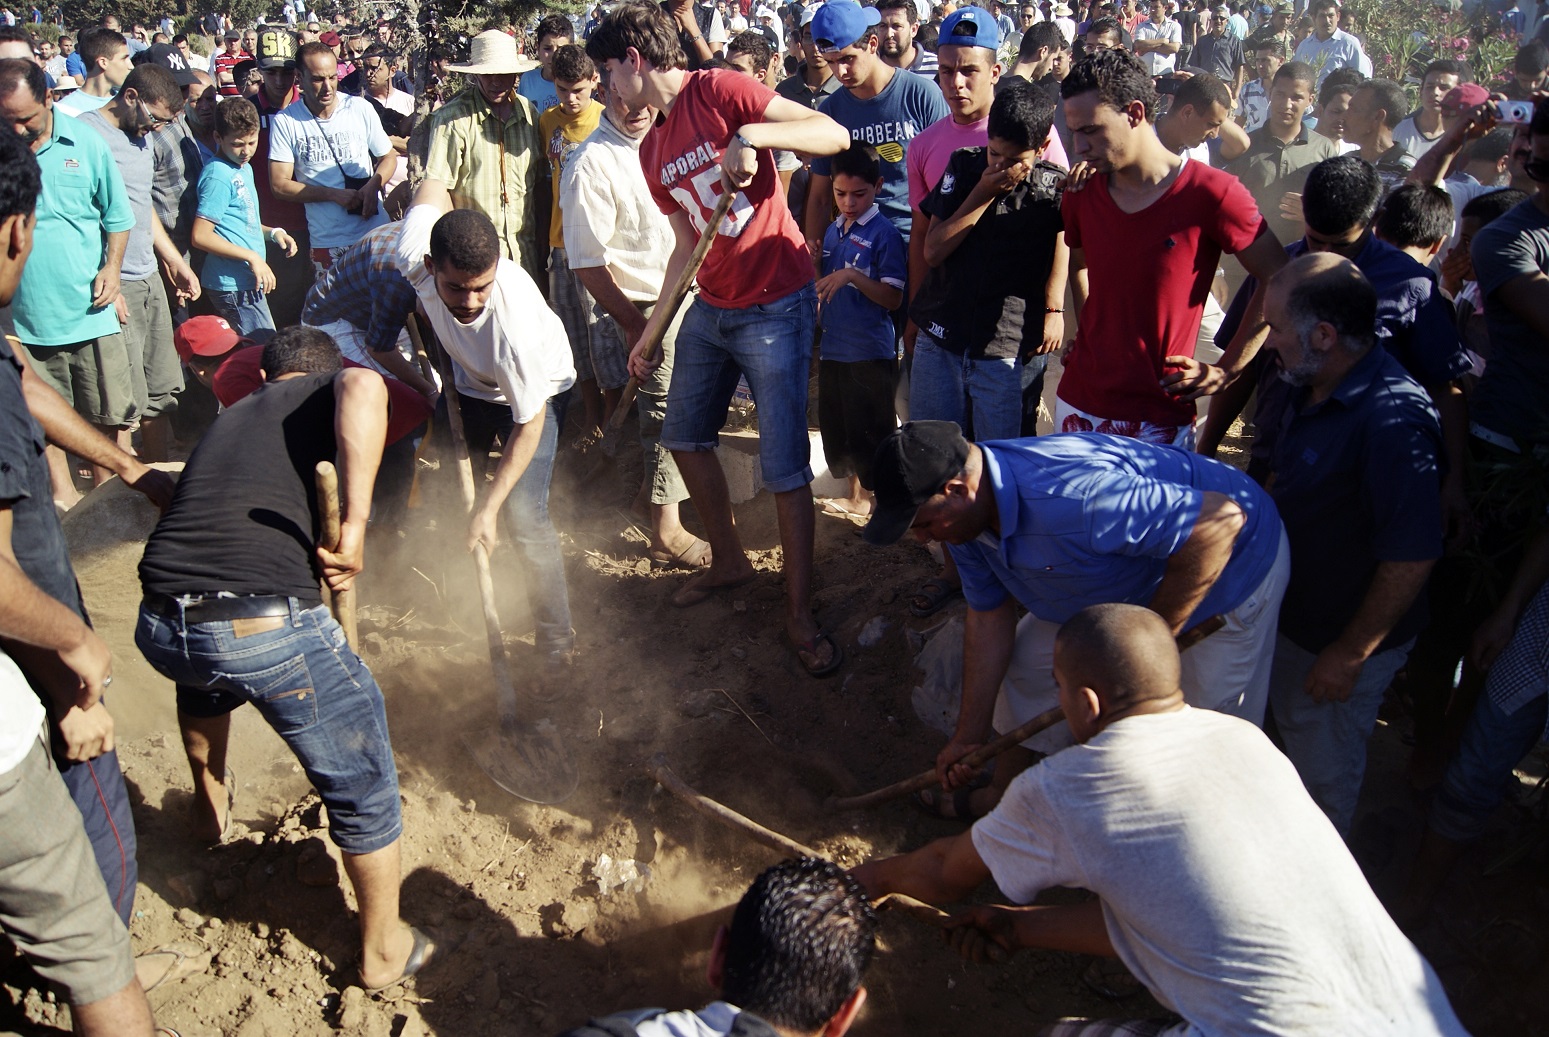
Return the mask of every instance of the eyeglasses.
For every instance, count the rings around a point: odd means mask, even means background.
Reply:
[[[172,118],[164,118],[154,115],[143,102],[136,102],[139,109],[144,117],[150,124],[150,128],[154,130],[170,124],[173,120]]]

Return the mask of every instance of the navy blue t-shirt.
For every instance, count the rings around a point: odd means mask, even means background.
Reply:
[[[877,151],[882,171],[882,187],[877,196],[877,201],[883,213],[907,241],[912,230],[905,159],[909,142],[920,132],[935,122],[948,117],[949,111],[938,85],[920,76],[900,74],[896,70],[888,85],[872,99],[857,100],[848,89],[840,88],[821,103],[818,110],[834,119],[850,133],[852,141],[869,145]],[[831,157],[821,156],[813,159],[811,166],[813,174],[831,176]]]

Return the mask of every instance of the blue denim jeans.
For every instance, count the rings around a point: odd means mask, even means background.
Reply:
[[[971,427],[973,439],[980,442],[1021,437],[1022,424],[1022,365],[1014,358],[972,358],[946,349],[931,335],[921,330],[916,341],[910,381],[910,420],[951,420],[967,431]]]
[[[239,336],[250,338],[261,343],[272,337],[276,329],[265,295],[259,289],[234,291],[221,291],[211,290],[206,292],[211,307],[215,314],[223,318]]]
[[[1549,697],[1540,697],[1507,714],[1494,704],[1487,693],[1480,696],[1464,732],[1456,757],[1451,761],[1431,810],[1430,827],[1444,838],[1461,842],[1481,836],[1492,813],[1503,801],[1515,767],[1542,738],[1549,709]]]
[[[686,452],[713,450],[719,445],[719,431],[726,424],[728,406],[740,377],[745,377],[757,404],[763,485],[775,494],[798,489],[812,482],[807,414],[807,388],[815,326],[816,294],[811,283],[774,302],[737,309],[721,309],[696,298],[691,304],[678,333],[673,373],[660,443],[668,450]]]
[[[176,683],[179,711],[198,717],[221,716],[250,702],[290,747],[328,810],[330,838],[345,852],[359,855],[385,848],[399,838],[402,828],[398,785],[382,694],[368,668],[346,644],[343,632],[324,606],[308,607],[292,597],[287,617],[189,623],[183,613],[185,598],[163,612],[141,604],[135,644],[155,670]]]
[[[1315,702],[1305,689],[1305,681],[1317,657],[1280,634],[1277,638],[1270,680],[1270,705],[1286,756],[1291,760],[1315,802],[1329,817],[1342,837],[1349,835],[1364,774],[1367,740],[1372,732],[1384,693],[1406,660],[1414,641],[1375,654],[1366,661],[1346,702]]]
[[[537,451],[503,505],[507,534],[527,564],[522,579],[535,623],[535,646],[542,656],[549,657],[572,650],[575,642],[560,542],[549,515],[549,493],[564,405],[562,395],[551,398],[545,410],[544,427]],[[486,458],[494,438],[507,442],[515,426],[510,407],[457,394],[469,449],[475,460],[475,474],[482,480],[483,474],[477,459]]]

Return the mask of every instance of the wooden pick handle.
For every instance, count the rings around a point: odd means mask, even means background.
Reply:
[[[338,550],[341,538],[341,511],[337,470],[331,461],[319,461],[315,472],[320,518],[320,542],[325,549],[334,552]],[[353,588],[331,594],[325,586],[324,591],[329,594],[333,615],[344,631],[348,643],[352,649],[358,648],[358,634],[355,610],[355,592]]]

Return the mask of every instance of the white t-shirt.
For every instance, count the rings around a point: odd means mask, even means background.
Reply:
[[[611,269],[615,282],[626,297],[636,303],[653,303],[661,294],[668,259],[676,243],[671,224],[653,200],[639,158],[640,142],[617,128],[605,112],[596,129],[569,158],[561,171],[560,204],[565,217],[563,228],[567,262],[572,270],[606,266]]]
[[[1175,20],[1169,19],[1160,25],[1148,18],[1137,26],[1133,34],[1136,43],[1145,40],[1165,40],[1181,46],[1182,36],[1181,26]],[[1168,54],[1157,50],[1138,55],[1150,75],[1157,76],[1173,71],[1176,65],[1178,52]]]
[[[293,178],[300,183],[337,189],[347,187],[346,177],[370,178],[374,173],[377,159],[393,150],[378,117],[367,101],[356,96],[341,94],[329,119],[319,119],[298,99],[271,119],[270,161],[293,164]],[[381,206],[370,220],[333,202],[305,202],[311,248],[335,248],[354,244],[369,230],[389,221]]]
[[[548,306],[534,282],[519,265],[502,256],[498,261],[494,286],[483,311],[471,324],[460,323],[441,300],[423,260],[430,252],[431,231],[443,213],[433,206],[411,206],[403,221],[398,248],[398,269],[415,286],[421,305],[441,343],[455,363],[456,390],[473,398],[509,405],[516,424],[525,424],[535,418],[550,397],[569,389],[576,379],[569,339],[561,321]]]
[[[994,812],[974,825],[972,841],[1006,896],[1024,904],[1052,885],[1085,888],[1101,896],[1108,934],[1123,964],[1162,1002],[1187,1020],[1167,1033],[1197,1037],[1325,1037],[1330,1034],[1466,1037],[1433,970],[1387,915],[1332,825],[1308,795],[1294,768],[1257,727],[1236,717],[1186,707],[1176,712],[1121,719],[1085,743],[1062,750],[1017,777]]]
[[[42,724],[46,716],[44,707],[13,660],[7,655],[0,653],[0,775],[8,773],[25,759],[39,739]]]
[[[1406,118],[1393,130],[1394,141],[1403,146],[1412,159],[1417,160],[1424,155],[1440,140],[1440,132],[1435,137],[1427,138],[1420,133],[1414,115]]]

